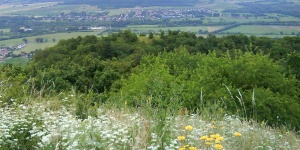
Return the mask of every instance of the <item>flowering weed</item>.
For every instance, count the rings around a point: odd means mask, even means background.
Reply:
[[[67,149],[109,149],[113,150],[144,149],[152,150],[165,149],[196,150],[205,149],[231,149],[235,150],[246,149],[296,149],[300,147],[300,140],[292,131],[286,132],[283,130],[269,128],[263,124],[258,124],[254,122],[248,122],[242,121],[237,117],[227,115],[220,119],[214,121],[203,120],[201,116],[195,115],[166,115],[163,127],[159,128],[155,126],[160,125],[159,120],[151,120],[144,115],[142,110],[131,112],[112,108],[108,110],[103,106],[95,108],[97,115],[89,115],[83,120],[76,117],[76,108],[68,103],[68,107],[61,105],[58,109],[55,100],[41,103],[35,103],[31,105],[16,105],[13,107],[4,107],[0,108],[0,145],[0,150],[13,149]],[[166,134],[165,140],[160,140]],[[162,129],[162,132],[157,132],[158,129]],[[52,102],[56,106],[54,110]]]

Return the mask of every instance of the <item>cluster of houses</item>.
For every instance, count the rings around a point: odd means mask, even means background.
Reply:
[[[124,16],[125,17],[121,19],[127,20],[130,19],[151,19],[153,20],[158,19],[177,18],[193,18],[196,16],[202,15],[203,16],[209,15],[213,13],[215,13],[215,11],[209,9],[203,8],[184,8],[161,9],[149,9],[135,8],[137,9],[132,9],[129,14]]]
[[[119,15],[115,15],[111,16],[106,13],[91,14],[83,13],[71,13],[60,15],[50,15],[43,17],[39,19],[46,20],[62,20],[60,19],[67,20],[94,20],[109,21],[130,20],[135,20],[148,19],[153,20],[171,18],[192,18],[201,14],[203,16],[210,15],[216,12],[212,10],[205,8],[179,8],[157,9],[152,9],[137,7],[126,11],[121,11],[123,12]]]
[[[3,61],[7,56],[8,58],[8,56],[11,51],[6,49],[0,49],[0,61]]]

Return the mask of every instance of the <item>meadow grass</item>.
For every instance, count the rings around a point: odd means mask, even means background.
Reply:
[[[36,103],[16,105],[0,108],[1,115],[0,120],[0,138],[0,149],[20,147],[24,146],[30,148],[27,144],[31,144],[35,145],[37,149],[94,149],[92,148],[104,149],[178,149],[182,150],[194,148],[199,149],[219,149],[214,147],[222,145],[222,149],[242,150],[240,149],[296,149],[300,147],[300,141],[298,136],[293,132],[278,128],[271,128],[262,123],[243,121],[240,117],[227,115],[220,118],[213,118],[214,115],[210,116],[204,116],[193,114],[188,115],[180,114],[173,116],[167,116],[164,127],[161,130],[168,133],[162,147],[160,142],[164,135],[158,136],[156,129],[159,123],[155,120],[151,120],[144,112],[149,110],[124,108],[124,109],[108,108],[104,105],[89,109],[94,111],[93,115],[88,115],[87,119],[81,120],[76,117],[74,102],[77,97],[76,95],[68,95],[62,99],[58,97]],[[27,138],[30,142],[25,143],[23,138]],[[23,132],[31,133],[24,137]]]
[[[182,108],[175,110],[176,106],[165,109],[154,108],[146,105],[137,108],[129,107],[124,104],[100,104],[92,105],[89,96],[78,94],[72,90],[69,92],[62,92],[58,94],[51,94],[51,89],[37,90],[33,89],[27,94],[20,98],[13,98],[7,99],[6,94],[10,92],[14,86],[9,86],[10,80],[0,81],[0,150],[24,148],[27,149],[42,149],[46,150],[59,149],[101,149],[105,150],[116,149],[120,150],[141,149],[156,150],[175,149],[186,150],[229,149],[233,150],[250,149],[298,149],[300,146],[300,137],[294,132],[281,127],[273,128],[267,125],[263,122],[257,122],[254,120],[246,120],[238,116],[230,115],[222,113],[223,109],[216,104],[213,104],[202,108],[201,113],[193,114]],[[81,118],[84,113],[84,118]]]

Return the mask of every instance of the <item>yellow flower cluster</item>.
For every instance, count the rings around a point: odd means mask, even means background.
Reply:
[[[215,145],[214,146],[214,148],[217,149],[223,149],[223,146],[221,145],[221,141],[224,140],[224,137],[223,137],[218,134],[212,134],[208,137],[209,136],[203,136],[198,139],[206,142],[204,143],[209,146]]]
[[[185,140],[185,136],[179,136],[176,138],[180,141]]]
[[[187,147],[188,149],[189,150],[198,150],[196,149],[198,148],[194,147],[188,145],[184,145],[186,146],[182,146],[182,147],[178,149],[181,150],[186,150]]]
[[[190,125],[189,125],[185,127],[185,130],[190,131],[194,128]]]
[[[219,150],[223,149],[223,146],[221,142],[224,140],[224,136],[223,138],[220,134],[212,134],[210,135],[205,135],[200,137],[199,140],[204,142],[204,144],[208,147],[215,148],[213,149]],[[197,148],[192,146],[186,145],[179,147],[179,150],[197,150]],[[182,135],[181,135],[177,137],[178,141],[184,141],[180,143],[182,144],[187,143],[190,141],[186,140],[186,137]],[[188,131],[189,131],[193,130],[193,127],[190,125],[186,126],[185,125],[185,130]],[[237,137],[243,136],[242,135],[242,133],[236,132],[234,132],[233,135]],[[190,132],[186,132],[188,133]]]
[[[222,144],[222,142],[224,139],[224,137],[219,134],[211,134],[209,135],[204,135],[199,138],[200,141],[203,141],[199,143],[199,144],[201,143],[200,148],[204,148],[202,147],[204,146],[208,149],[222,150],[224,148]],[[186,144],[190,144],[189,138],[188,134],[193,130],[193,126],[189,125],[188,125],[183,129],[185,129],[186,133],[177,137],[177,138],[180,143],[181,148],[180,146],[179,150],[197,150],[197,148],[193,146],[188,145]],[[208,129],[213,129],[213,131],[209,131],[215,133],[219,131],[217,130],[224,128],[224,126],[220,126],[220,128],[216,126],[214,121],[212,121],[211,125],[207,126],[210,128]],[[242,135],[243,134],[239,132],[235,132],[234,131],[233,136],[237,137],[241,137]],[[196,140],[195,138],[194,140]],[[194,141],[193,143],[195,143]],[[198,143],[197,141],[196,143]],[[183,136],[184,135],[186,136]]]
[[[180,148],[178,149],[181,150],[197,150],[197,148],[192,146],[186,145],[185,145]],[[183,141],[187,138],[185,136],[181,135],[182,136],[178,136],[177,139],[179,141]],[[185,130],[188,131],[194,130],[192,129],[194,128],[190,125],[186,126],[185,125]]]
[[[238,132],[235,132],[234,135],[235,136],[239,137],[243,135],[242,134]]]
[[[217,144],[213,147],[216,149],[223,149],[223,146],[221,144]]]

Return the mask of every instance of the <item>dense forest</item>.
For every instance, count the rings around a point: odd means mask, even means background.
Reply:
[[[201,113],[201,109],[207,105],[216,104],[222,105],[223,113],[237,114],[247,119],[251,118],[266,122],[271,125],[285,125],[293,129],[299,130],[300,112],[300,67],[300,37],[287,37],[276,39],[265,37],[246,36],[241,34],[220,37],[210,34],[205,38],[201,36],[197,37],[194,33],[175,31],[162,32],[156,36],[151,33],[149,37],[139,36],[127,30],[104,37],[88,36],[62,40],[55,46],[38,51],[26,67],[11,65],[5,65],[0,68],[0,81],[9,80],[9,86],[14,89],[1,96],[3,100],[9,102],[12,97],[22,102],[22,96],[37,90],[47,93],[55,94],[65,91],[75,91],[82,94],[93,93],[92,99],[93,103],[106,103],[125,104],[136,108],[146,103],[154,107],[166,108],[172,103],[177,103],[180,107],[188,109],[190,113]]]

